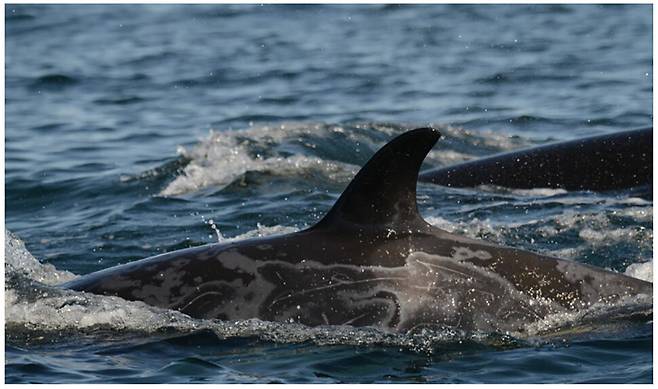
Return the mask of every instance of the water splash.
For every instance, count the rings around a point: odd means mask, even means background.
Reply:
[[[55,270],[58,276],[43,278],[44,272],[53,271],[52,265],[40,264],[25,248],[22,241],[12,233],[7,233],[7,259],[8,267],[5,289],[5,323],[8,339],[13,343],[53,342],[66,340],[73,333],[89,335],[100,332],[157,334],[173,332],[183,334],[206,330],[212,331],[221,339],[236,337],[255,337],[262,340],[283,343],[295,343],[310,342],[320,345],[380,345],[403,348],[428,353],[444,345],[467,340],[500,345],[506,342],[514,345],[517,341],[508,337],[489,334],[468,334],[452,329],[430,331],[426,329],[407,334],[392,333],[372,328],[360,328],[348,326],[326,326],[310,327],[295,323],[277,323],[254,319],[235,321],[227,321],[195,319],[177,311],[158,308],[136,301],[128,301],[112,296],[103,296],[57,288],[54,284],[77,277],[71,273]],[[257,229],[237,238],[290,231],[286,226],[265,227],[259,225]],[[18,263],[26,263],[33,271],[23,272],[15,269]]]
[[[653,260],[648,262],[640,263],[634,263],[628,266],[623,274],[625,274],[631,277],[637,278],[649,282],[653,282]]]
[[[608,315],[623,306],[597,306],[588,311],[555,315],[534,323],[529,324],[525,334],[512,334],[468,333],[452,328],[419,328],[407,333],[392,333],[373,328],[344,326],[324,326],[310,327],[295,323],[276,323],[256,319],[229,321],[194,319],[180,312],[150,306],[138,301],[134,302],[111,296],[103,296],[57,288],[55,284],[75,278],[74,274],[55,269],[52,265],[39,263],[26,249],[22,241],[12,233],[6,232],[6,245],[5,325],[8,340],[15,343],[54,342],[67,339],[72,333],[89,334],[113,332],[118,334],[135,333],[153,334],[170,333],[184,334],[205,330],[211,331],[221,339],[236,337],[254,337],[262,340],[283,343],[311,342],[318,345],[376,345],[401,348],[429,354],[467,341],[491,347],[517,347],[528,342],[542,342],[541,340],[528,338],[542,335],[557,329],[578,327],[584,319],[591,319]],[[279,226],[267,227],[259,225],[257,229],[231,239],[239,239],[294,231],[294,228]],[[632,301],[634,305],[643,301]]]
[[[8,230],[5,230],[5,275],[19,274],[28,279],[36,281],[46,285],[53,285],[69,281],[77,277],[76,275],[70,272],[56,269],[53,265],[45,263],[40,263],[25,247],[24,242]]]
[[[216,132],[211,130],[209,136],[190,149],[180,146],[178,152],[183,158],[190,161],[180,174],[160,192],[160,196],[176,196],[196,191],[211,186],[222,188],[248,172],[265,172],[285,176],[300,174],[309,171],[316,171],[332,181],[347,180],[355,174],[355,167],[349,164],[327,160],[312,155],[312,151],[315,147],[314,143],[304,139],[310,137],[325,137],[334,131],[326,125],[283,124],[278,126],[253,127],[241,130]],[[291,147],[292,152],[287,147]]]
[[[351,179],[359,168],[354,164],[329,158],[323,154],[323,148],[333,144],[340,152],[329,156],[335,158],[337,154],[348,155],[353,148],[354,156],[362,160],[362,148],[375,151],[391,138],[419,125],[393,125],[378,123],[357,123],[349,126],[314,123],[284,123],[276,126],[257,126],[239,130],[211,131],[209,135],[192,148],[179,146],[178,153],[185,162],[189,161],[185,167],[179,170],[179,175],[160,192],[161,196],[176,196],[197,191],[209,187],[223,188],[248,172],[266,172],[280,176],[302,175],[308,172],[315,172],[332,181],[343,182]],[[478,156],[464,151],[465,148],[478,147],[486,153],[506,151],[532,144],[529,140],[492,131],[479,132],[443,125],[435,125],[443,135],[439,146],[427,155],[426,165],[443,166],[474,159]]]

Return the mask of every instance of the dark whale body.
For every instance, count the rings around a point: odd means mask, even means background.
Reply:
[[[415,129],[398,137],[378,151],[356,176],[326,216],[316,226],[291,234],[197,247],[164,254],[89,274],[62,285],[66,288],[142,301],[150,305],[178,310],[194,317],[233,320],[255,318],[272,321],[299,322],[307,325],[340,324],[377,327],[387,330],[404,331],[427,326],[450,327],[466,330],[523,332],[526,325],[556,314],[578,312],[596,304],[613,304],[628,298],[643,297],[651,310],[652,284],[599,268],[454,235],[429,225],[418,213],[416,201],[416,180],[423,159],[441,136],[435,129]]]
[[[560,188],[568,190],[579,190],[602,191],[617,190],[643,186],[650,189],[652,184],[652,128],[634,130],[614,133],[549,144],[495,155],[425,172],[418,177],[420,181],[453,187],[472,187],[482,185],[493,185],[519,189],[542,188]]]

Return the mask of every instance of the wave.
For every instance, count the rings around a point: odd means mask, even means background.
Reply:
[[[193,147],[178,146],[178,154],[189,162],[176,178],[160,192],[160,196],[176,196],[195,192],[208,187],[224,188],[248,172],[265,172],[280,176],[304,176],[310,173],[317,174],[332,182],[346,182],[353,177],[358,169],[375,151],[393,137],[418,125],[404,125],[381,123],[356,123],[341,125],[310,123],[284,123],[274,126],[255,126],[238,130],[210,131],[209,135]],[[425,164],[431,167],[448,165],[469,160],[478,157],[470,151],[476,146],[480,152],[487,154],[519,148],[531,144],[530,140],[491,131],[472,131],[444,125],[436,125],[444,136],[438,146],[428,154]]]
[[[178,151],[181,156],[190,161],[179,176],[159,193],[163,196],[174,196],[196,191],[211,186],[223,188],[248,172],[267,172],[285,176],[299,174],[313,170],[322,174],[331,180],[345,179],[353,176],[355,168],[347,164],[327,161],[317,157],[301,155],[288,155],[281,153],[270,155],[265,154],[265,150],[282,144],[283,139],[292,137],[304,132],[308,133],[305,127],[294,127],[292,131],[284,125],[278,127],[263,127],[231,133],[212,133],[197,146],[190,150],[180,147]],[[313,145],[306,143],[302,147],[312,148]]]
[[[652,201],[632,197],[624,198],[613,198],[591,193],[564,193],[560,190],[502,190],[494,193],[504,196],[491,199],[486,206],[478,203],[472,206],[465,204],[456,214],[444,215],[442,210],[431,208],[427,211],[426,220],[431,224],[444,230],[477,239],[483,239],[500,244],[509,245],[566,259],[588,262],[601,267],[612,267],[640,279],[652,281],[651,265],[653,257]],[[624,258],[609,258],[612,250],[627,254]],[[520,216],[509,217],[499,215],[518,214],[518,210],[526,210]],[[560,242],[559,248],[555,248],[556,242]]]
[[[56,269],[53,265],[40,263],[25,247],[24,242],[11,232],[6,229],[5,236],[5,274],[9,276],[12,275],[20,275],[27,279],[33,280],[46,285],[53,285],[69,281],[77,277],[75,274],[69,272]]]

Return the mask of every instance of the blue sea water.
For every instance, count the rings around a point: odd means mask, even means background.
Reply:
[[[635,322],[603,329],[519,340],[502,334],[394,334],[347,326],[315,328],[254,320],[233,323],[196,320],[181,314],[116,299],[65,292],[51,286],[79,275],[164,252],[218,241],[293,231],[312,225],[327,211],[361,165],[390,138],[416,126],[435,125],[445,136],[427,157],[425,168],[443,166],[502,151],[554,141],[645,126],[652,124],[652,5],[317,5],[6,5],[5,154],[6,259],[5,314],[5,383],[308,382],[565,383],[571,382],[652,383],[652,323]],[[567,258],[650,279],[653,250],[652,200],[633,191],[602,193],[492,188],[455,189],[419,184],[419,205],[428,222],[455,233]]]

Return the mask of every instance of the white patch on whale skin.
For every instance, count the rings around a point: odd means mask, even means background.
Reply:
[[[406,330],[424,325],[437,325],[474,330],[515,330],[527,321],[538,320],[548,314],[564,310],[559,305],[544,299],[535,299],[516,290],[512,284],[495,273],[462,260],[466,258],[491,258],[490,254],[485,251],[459,247],[452,258],[418,252],[408,254],[404,265],[396,267],[343,265],[339,264],[326,265],[309,260],[295,264],[282,261],[259,261],[232,251],[221,254],[217,259],[227,268],[251,274],[255,277],[247,286],[237,282],[213,281],[236,291],[230,303],[217,308],[217,312],[232,320],[258,317],[264,308],[277,321],[303,321],[306,307],[322,310],[316,314],[323,323],[333,320],[330,324],[344,324],[365,317],[373,321],[371,325],[385,329]],[[275,279],[266,279],[262,271],[266,266]],[[335,311],[353,312],[352,316],[339,319],[342,315]],[[296,286],[301,284],[309,286],[301,290]],[[397,322],[391,327],[391,323],[397,315]],[[271,296],[275,290],[280,296]]]
[[[196,287],[193,285],[188,285],[184,279],[188,274],[182,270],[190,261],[190,259],[180,259],[176,260],[176,266],[170,266],[157,270],[155,281],[160,281],[159,285],[151,284],[147,284],[143,285],[139,288],[134,288],[132,294],[136,299],[144,301],[150,301],[152,305],[161,306],[171,305],[175,306],[181,303],[185,296],[192,292]],[[123,277],[119,276],[111,279],[112,285],[118,287],[121,285],[114,285],[120,282]],[[127,278],[127,282],[135,282],[135,278]],[[179,290],[175,294],[174,290]],[[179,297],[174,299],[175,295]]]
[[[475,258],[483,260],[488,260],[492,258],[491,253],[483,250],[477,250],[473,251],[468,247],[453,247],[454,253],[453,258],[459,261],[467,260],[468,259]]]
[[[571,304],[573,309],[586,307],[598,303],[605,303],[635,294],[637,294],[632,287],[627,285],[621,277],[614,273],[604,271],[591,267],[586,267],[580,264],[574,262],[562,260],[557,260],[556,269],[562,273],[567,281],[575,285],[580,285],[581,298],[573,300]],[[579,305],[578,307],[572,305]]]
[[[444,303],[443,307],[436,309],[447,320],[445,324],[457,321],[454,326],[464,328],[488,331],[499,331],[519,328],[523,323],[540,319],[547,314],[564,310],[559,305],[546,299],[533,298],[517,290],[512,283],[495,273],[466,261],[462,262],[464,258],[482,257],[487,258],[492,256],[483,251],[471,251],[467,248],[456,250],[452,257],[447,257],[418,252],[411,254],[407,260],[407,264],[415,262],[434,270],[432,282],[437,286],[433,289],[443,291],[443,301],[433,301],[434,305]],[[417,291],[417,295],[407,300],[421,302],[420,304],[408,304],[402,307],[401,316],[406,316],[408,322],[402,325],[409,328],[420,311],[427,308],[427,303],[421,303],[424,299],[438,297],[431,293]],[[469,320],[470,324],[463,321]]]
[[[258,261],[241,254],[235,250],[230,249],[220,254],[212,260],[220,262],[223,267],[232,270],[237,270],[255,278],[246,284],[240,279],[230,281],[220,280],[209,280],[194,287],[186,297],[188,303],[178,309],[183,310],[201,299],[217,294],[219,290],[226,288],[232,291],[231,296],[221,296],[230,298],[229,302],[224,300],[224,304],[215,308],[210,316],[216,316],[220,314],[230,320],[256,318],[260,316],[260,308],[262,304],[275,288],[274,284],[265,280],[258,270],[266,262]],[[193,290],[201,290],[197,293]]]

